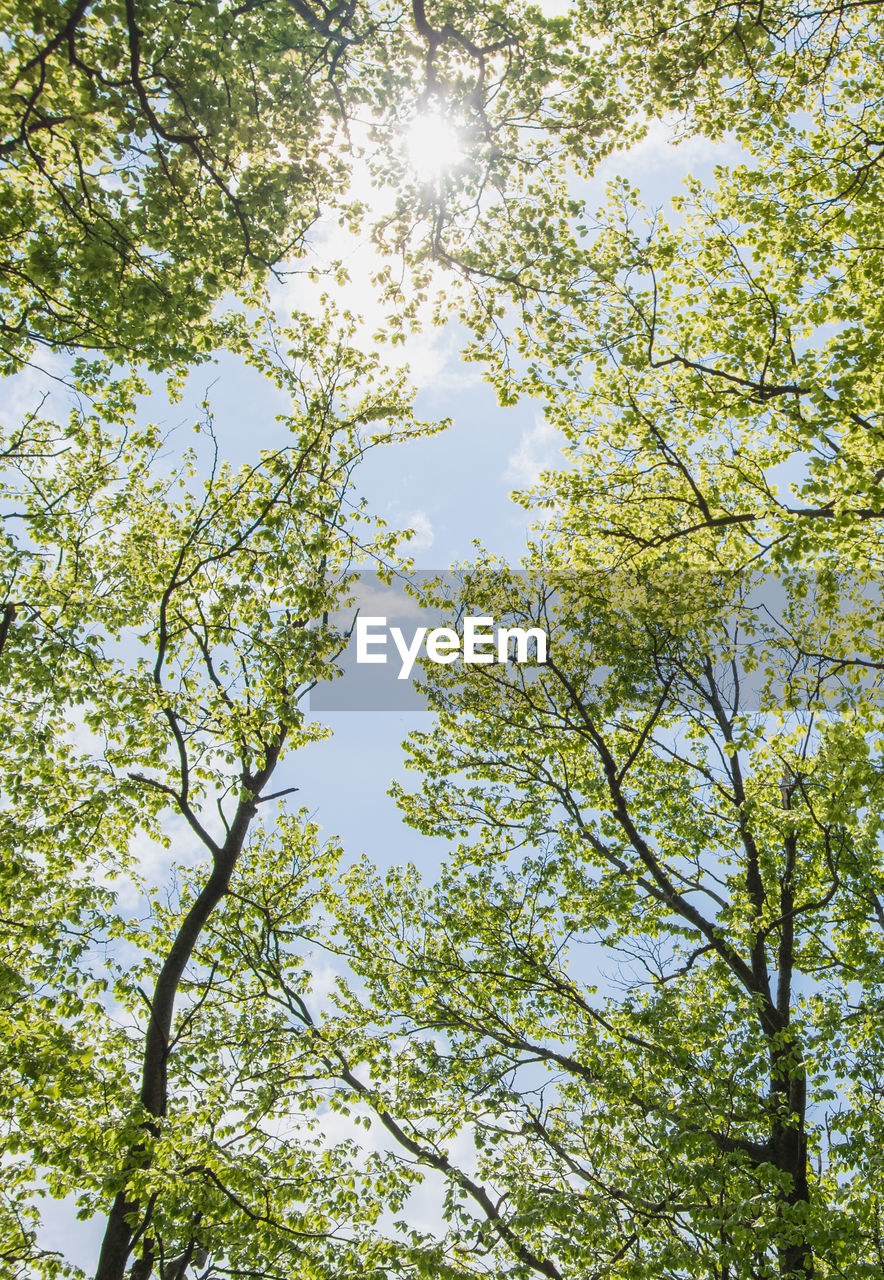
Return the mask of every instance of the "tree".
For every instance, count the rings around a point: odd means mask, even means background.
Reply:
[[[552,655],[546,670],[475,666],[467,679],[434,673],[438,727],[411,737],[411,757],[425,779],[420,793],[399,795],[411,823],[457,842],[439,883],[423,888],[413,868],[378,877],[362,867],[346,881],[340,913],[358,985],[344,1016],[362,1029],[380,1108],[402,1119],[428,1166],[470,1136],[476,1155],[448,1170],[453,1202],[439,1247],[451,1264],[496,1274],[750,1277],[866,1274],[879,1262],[876,1220],[879,1189],[865,1162],[876,1123],[874,1028],[880,1006],[879,689],[845,677],[845,651],[860,660],[880,643],[874,608],[863,646],[856,640],[862,600],[845,616],[839,581],[811,593],[802,577],[781,584],[777,616],[769,593],[756,603],[744,577],[724,581],[690,572],[637,584],[545,564],[547,583],[555,567],[556,615],[544,594],[519,601],[516,580],[470,584],[469,609],[550,626]],[[408,1047],[390,1056],[389,1038]]]
[[[693,127],[723,130],[728,106],[746,155],[706,188],[693,180],[670,214],[641,209],[638,193],[619,183],[595,219],[571,196],[556,207],[537,194],[484,261],[466,264],[474,286],[475,357],[486,361],[505,401],[526,390],[543,397],[568,446],[568,467],[549,473],[531,496],[546,524],[527,566],[533,598],[507,573],[475,585],[455,607],[552,627],[552,662],[533,680],[499,668],[430,669],[437,727],[410,740],[423,788],[399,799],[416,827],[456,842],[439,883],[424,887],[413,868],[373,877],[365,867],[340,892],[341,943],[357,973],[338,1031],[370,1064],[376,1110],[404,1126],[418,1164],[443,1175],[450,1192],[445,1227],[437,1238],[412,1239],[416,1266],[443,1273],[750,1278],[870,1275],[881,1267],[878,1091],[881,1077],[880,623],[876,604],[884,466],[880,421],[880,151],[871,126],[883,86],[873,11],[757,14],[721,7],[711,13],[752,65],[751,83],[705,77],[687,103]],[[683,54],[706,55],[704,43],[672,46],[681,8],[660,13],[660,71],[680,86]]]
[[[311,901],[310,881],[331,857],[304,818],[279,816],[277,835],[258,821],[264,807],[297,788],[272,783],[283,754],[323,733],[300,709],[305,690],[330,674],[341,641],[321,620],[346,587],[351,557],[389,557],[396,538],[367,528],[351,493],[351,474],[366,448],[415,430],[405,392],[325,322],[302,319],[296,333],[255,336],[244,351],[292,402],[282,442],[239,469],[221,461],[209,416],[197,426],[197,447],[167,461],[166,442],[156,427],[138,425],[133,385],[120,382],[100,402],[81,401],[64,427],[36,416],[8,442],[5,491],[7,592],[3,649],[4,905],[3,1027],[6,1197],[1,1251],[11,1271],[59,1273],[61,1260],[42,1256],[30,1222],[35,1172],[53,1195],[75,1194],[85,1215],[111,1210],[97,1274],[123,1275],[135,1249],[134,1274],[180,1274],[205,1248],[235,1270],[263,1252],[268,1268],[292,1266],[292,1256],[333,1248],[343,1220],[351,1238],[378,1207],[376,1190],[347,1191],[346,1151],[311,1154],[291,1113],[292,1084],[284,1098],[287,1132],[273,1132],[284,1097],[263,1082],[259,1017],[219,983],[207,931],[222,904],[238,893],[300,894],[305,915]],[[286,865],[278,863],[281,832],[286,836]],[[172,878],[149,871],[158,858]],[[318,1201],[307,1189],[327,1183]]]

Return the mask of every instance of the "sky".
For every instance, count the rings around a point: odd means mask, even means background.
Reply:
[[[398,527],[416,531],[408,549],[419,569],[439,570],[474,555],[477,540],[489,552],[517,565],[532,517],[511,499],[512,490],[532,485],[542,468],[557,465],[560,441],[537,404],[527,401],[502,410],[477,365],[463,364],[459,354],[464,338],[456,322],[415,332],[393,356],[408,365],[417,388],[417,414],[429,419],[452,418],[448,431],[370,453],[357,474],[356,484],[371,510]],[[364,855],[381,868],[410,861],[429,875],[444,857],[447,844],[407,829],[387,792],[394,779],[410,783],[403,766],[402,740],[410,730],[429,727],[430,717],[422,712],[341,711],[322,714],[334,736],[289,755],[274,780],[274,789],[294,786],[293,807],[305,806],[327,836],[341,838],[348,862]],[[208,387],[223,456],[242,462],[259,446],[273,446],[282,429],[273,419],[283,406],[260,376],[224,359],[215,369],[202,367],[192,375],[180,404],[151,407],[169,427],[186,427],[197,420]],[[620,174],[639,186],[648,204],[664,205],[687,173],[709,178],[715,163],[732,157],[728,148],[693,139],[673,148],[667,126],[660,124],[628,153],[608,159],[586,192],[591,208],[603,203],[605,182]],[[340,292],[339,302],[363,316],[359,339],[367,343],[378,324],[369,278],[374,263],[367,245],[343,241],[336,227],[318,229],[316,255],[344,256],[352,279]],[[44,1242],[48,1248],[64,1248],[72,1259],[91,1269],[102,1223],[78,1224],[70,1203],[47,1209]],[[297,275],[276,290],[275,303],[280,315],[316,304],[318,286]],[[11,414],[31,404],[43,378],[33,370],[17,380],[6,399]],[[171,851],[174,859],[187,861],[199,851],[184,847]],[[62,369],[52,358],[41,361],[44,370]],[[429,1190],[419,1213],[431,1213]],[[158,876],[164,871],[161,857],[154,862]]]

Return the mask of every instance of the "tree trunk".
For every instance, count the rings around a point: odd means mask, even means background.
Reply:
[[[184,919],[163,964],[156,982],[144,1047],[140,1101],[145,1110],[159,1122],[166,1113],[168,1102],[168,1052],[175,1000],[181,978],[202,930],[226,891],[256,809],[254,800],[241,800],[225,841],[214,853],[212,872]],[[94,1280],[123,1280],[138,1226],[136,1217],[142,1210],[142,1205],[122,1188],[116,1195],[109,1214]],[[148,1280],[153,1268],[153,1250],[147,1231],[150,1214],[148,1207],[140,1228],[145,1234],[143,1257],[137,1267],[137,1280]],[[150,1161],[147,1143],[137,1143],[128,1154],[125,1173],[147,1167]],[[159,1134],[160,1126],[147,1122],[144,1127],[153,1137]]]
[[[791,1181],[790,1189],[782,1201],[783,1206],[790,1209],[799,1205],[806,1207],[809,1203],[807,1144],[804,1126],[806,1107],[806,1078],[803,1072],[798,1076],[786,1076],[785,1072],[775,1079],[776,1093],[788,1099],[788,1107],[794,1119],[792,1123],[775,1125],[771,1143],[777,1168],[789,1174]],[[779,1267],[781,1280],[808,1280],[815,1275],[815,1264],[812,1249],[805,1239],[782,1246],[779,1250]]]

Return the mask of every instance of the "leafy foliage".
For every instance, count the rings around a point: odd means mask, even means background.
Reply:
[[[877,146],[868,127],[882,90],[878,27],[871,12],[714,9],[702,20],[681,4],[675,12],[626,6],[623,73],[639,84],[651,31],[660,38],[651,74],[690,130],[735,133],[744,155],[706,187],[694,179],[668,212],[642,210],[638,192],[620,182],[594,216],[562,181],[557,202],[536,187],[514,218],[504,209],[471,268],[475,348],[506,403],[526,392],[543,397],[568,446],[567,464],[521,498],[546,519],[526,567],[531,588],[480,561],[470,591],[451,608],[552,627],[552,661],[530,677],[498,668],[430,669],[437,727],[410,742],[423,787],[398,798],[416,828],[457,842],[439,883],[424,887],[413,870],[349,878],[340,898],[342,944],[358,973],[345,1016],[363,1029],[391,1113],[404,1117],[424,1167],[444,1170],[450,1193],[445,1232],[415,1246],[459,1274],[759,1277],[868,1276],[880,1268],[879,1182],[869,1161],[877,1119],[876,1025],[880,1000],[880,534],[879,314],[881,221]],[[391,1059],[382,1045],[392,1033],[408,1047]]]
[[[395,538],[382,530],[361,537],[364,517],[350,495],[351,471],[366,448],[415,430],[402,386],[385,380],[329,326],[305,320],[296,335],[250,346],[250,356],[291,400],[280,444],[239,469],[220,460],[209,417],[197,425],[196,446],[169,464],[158,428],[138,425],[134,381],[76,407],[65,429],[35,417],[7,442],[5,481],[7,593],[3,654],[4,854],[4,1086],[10,1127],[7,1157],[8,1220],[3,1252],[25,1272],[38,1264],[25,1218],[36,1168],[46,1168],[45,1189],[55,1196],[75,1194],[87,1214],[114,1200],[106,1252],[124,1261],[138,1235],[144,1256],[184,1257],[204,1248],[195,1225],[204,1222],[214,1250],[233,1249],[215,1229],[216,1219],[267,1222],[268,1238],[250,1233],[250,1249],[333,1234],[316,1220],[294,1230],[291,1205],[331,1152],[312,1158],[279,1134],[254,1131],[260,1041],[236,1002],[216,1006],[212,959],[183,976],[212,913],[239,882],[242,855],[254,889],[276,863],[258,824],[259,807],[293,788],[269,785],[284,752],[323,733],[300,709],[304,693],[317,679],[329,678],[341,640],[320,622],[347,584],[351,556],[389,557]],[[286,826],[288,845],[302,848],[287,884],[306,884],[325,858],[310,827],[291,819]],[[168,898],[149,868],[158,861],[179,869]],[[268,1184],[258,1207],[250,1204],[249,1178]],[[372,375],[375,389],[365,397],[359,385]]]
[[[3,50],[1,342],[8,371],[36,346],[101,353],[126,368],[74,364],[75,410],[63,425],[38,411],[5,433],[0,639],[4,952],[0,976],[5,1127],[0,1256],[14,1277],[74,1273],[38,1243],[38,1196],[74,1196],[85,1216],[109,1214],[97,1280],[224,1275],[761,1278],[863,1277],[880,1272],[880,620],[874,594],[881,517],[879,16],[871,5],[578,3],[561,19],[522,5],[146,5],[127,1],[10,11]],[[325,217],[374,220],[377,246],[404,258],[404,275],[379,267],[395,328],[406,325],[436,263],[449,273],[442,311],[456,294],[502,402],[536,394],[568,444],[567,465],[524,496],[546,519],[522,580],[506,572],[474,581],[470,604],[553,628],[552,660],[544,671],[435,671],[436,726],[410,745],[424,788],[398,796],[410,823],[455,845],[437,884],[361,865],[336,880],[337,853],[302,814],[272,815],[285,753],[322,732],[301,713],[303,692],[332,673],[341,642],[322,621],[345,593],[352,560],[394,556],[396,539],[351,508],[350,476],[367,446],[416,431],[406,393],[325,320],[297,315],[286,338],[266,341],[247,327],[270,274],[309,259],[311,228]],[[145,418],[137,367],[176,370],[229,344],[293,399],[284,442],[237,468],[224,460],[208,419],[180,456]],[[661,110],[677,114],[677,131],[736,141],[743,158],[663,211],[647,212],[623,182],[597,214],[580,199],[580,183]],[[456,170],[424,182],[407,170],[400,130],[422,108],[456,126],[467,156]],[[347,185],[355,161],[399,194],[381,217]],[[420,1179],[439,1189],[439,1231],[409,1222],[409,1193]],[[318,938],[350,966],[349,981],[306,958]],[[360,1148],[353,1124],[373,1121],[384,1145]],[[339,1113],[351,1135],[335,1145],[320,1132]]]
[[[37,344],[110,353],[116,361],[144,361],[157,370],[208,355],[227,332],[214,306],[230,294],[253,301],[271,273],[310,269],[311,231],[322,217],[355,226],[366,207],[349,182],[353,166],[367,157],[378,182],[403,192],[395,218],[397,243],[414,228],[418,257],[460,213],[452,185],[443,190],[417,183],[404,162],[401,130],[424,107],[443,109],[471,141],[473,172],[460,175],[470,194],[457,200],[469,210],[487,184],[504,184],[513,162],[512,143],[528,118],[558,117],[546,33],[563,36],[530,7],[481,2],[429,13],[424,5],[312,4],[304,0],[250,0],[238,5],[199,0],[173,5],[147,0],[80,0],[72,4],[6,4],[3,15],[4,44],[0,54],[0,178],[1,188],[0,345],[6,370],[15,368]]]

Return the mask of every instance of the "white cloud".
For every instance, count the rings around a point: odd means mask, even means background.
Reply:
[[[596,176],[600,180],[608,181],[616,175],[637,182],[650,175],[666,173],[671,180],[704,166],[732,164],[746,158],[746,154],[737,142],[732,139],[714,141],[700,134],[693,134],[679,141],[674,118],[651,121],[644,137],[626,150],[616,152],[602,163]]]
[[[385,328],[390,306],[382,302],[380,286],[374,280],[385,264],[368,238],[354,236],[350,231],[330,220],[316,228],[312,244],[311,263],[317,274],[311,276],[310,269],[301,267],[272,291],[272,300],[277,313],[283,316],[299,311],[318,315],[325,294],[340,311],[347,311],[357,318],[353,343],[364,350],[378,350],[389,369],[407,370],[410,379],[419,390],[440,383],[456,352],[456,344],[450,331],[432,322],[431,314],[439,292],[433,289],[421,307],[418,327],[406,332],[402,342],[379,344],[376,335]],[[332,262],[340,262],[346,274],[346,280],[336,280],[332,274],[325,274]],[[451,377],[445,377],[445,387],[450,389]]]
[[[403,523],[406,528],[411,528],[415,534],[407,545],[407,549],[412,552],[427,550],[434,544],[435,538],[434,530],[429,516],[423,510],[416,510],[405,517]]]
[[[391,587],[380,583],[372,584],[370,578],[364,576],[354,588],[353,607],[340,609],[332,616],[335,620],[352,616],[353,610],[358,607],[360,614],[364,616],[379,615],[397,618],[421,619],[424,615],[420,600],[406,593],[401,577]]]
[[[538,483],[542,471],[561,463],[561,437],[557,429],[543,415],[538,414],[532,427],[523,432],[519,445],[508,459],[507,468],[503,477],[504,481],[520,488],[529,488]]]

